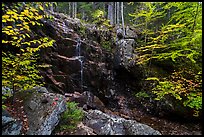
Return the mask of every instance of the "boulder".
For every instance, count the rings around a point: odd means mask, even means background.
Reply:
[[[77,125],[77,127],[76,131],[71,135],[96,135],[96,133],[94,133],[93,129],[85,125],[81,122]]]
[[[132,66],[134,65],[134,61],[132,61],[133,57],[134,53],[133,55],[135,43],[134,39],[121,39],[117,41],[116,44],[116,48],[115,59],[114,63],[116,68],[123,67],[125,67],[127,69]]]
[[[39,88],[37,90],[38,92],[34,92],[34,91],[30,93],[32,95],[27,96],[27,98],[24,102],[24,108],[28,118],[28,123],[29,129],[26,133],[26,135],[50,135],[53,130],[55,127],[59,122],[59,120],[60,114],[66,110],[66,102],[65,97],[59,94],[57,94],[46,92],[39,92],[39,89],[46,91],[48,91],[43,88]]]
[[[155,130],[147,125],[140,123],[134,120],[127,120],[118,116],[104,113],[98,110],[90,110],[87,112],[83,112],[85,113],[85,117],[84,121],[85,125],[93,129],[96,134],[99,135],[161,135],[161,133],[159,131]]]
[[[65,96],[67,97],[67,101],[73,101],[79,103],[78,105],[79,107],[83,107],[85,110],[88,109],[98,109],[102,111],[104,111],[105,106],[101,100],[97,97],[92,94],[92,93],[88,91],[84,91],[83,93],[76,92],[72,93],[66,93]]]
[[[22,122],[18,120],[17,120],[12,117],[11,116],[6,110],[2,110],[2,135],[20,135],[20,134],[22,127]]]

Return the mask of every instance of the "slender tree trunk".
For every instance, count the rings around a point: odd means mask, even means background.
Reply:
[[[121,17],[123,30],[123,34],[125,37],[125,31],[124,22],[124,18],[123,13],[124,15],[123,10],[123,6],[124,8],[123,3],[122,1],[121,4]]]
[[[113,2],[109,2],[108,7],[108,19],[110,20],[110,24],[113,25]]]
[[[76,2],[72,2],[72,18],[76,18],[77,7],[77,3]]]
[[[116,9],[117,15],[117,25],[119,25],[120,21],[119,15],[120,3],[121,2],[117,2],[117,11]]]
[[[71,3],[69,1],[69,5],[68,14],[71,18]]]
[[[77,2],[75,2],[75,13],[74,18],[78,17],[77,16]]]
[[[117,24],[117,4],[118,3],[114,2],[114,23]]]
[[[74,2],[71,2],[72,7],[71,14],[72,16],[70,17],[74,18]]]

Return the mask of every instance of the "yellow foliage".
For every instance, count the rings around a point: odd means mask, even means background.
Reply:
[[[34,32],[31,31],[29,26],[31,25],[35,26],[36,25],[42,25],[38,22],[39,20],[40,19],[44,17],[38,13],[38,10],[31,6],[26,4],[22,12],[18,13],[19,9],[7,9],[7,10],[3,16],[2,14],[2,33],[4,34],[2,40],[3,46],[7,45],[10,49],[13,47],[19,47],[20,49],[19,53],[13,54],[12,54],[8,51],[3,51],[2,54],[2,86],[4,87],[8,87],[12,88],[13,84],[15,89],[23,89],[25,90],[33,87],[40,84],[40,83],[36,80],[41,78],[38,73],[39,73],[36,66],[36,58],[38,55],[36,52],[43,48],[45,48],[53,45],[54,40],[50,40],[49,38],[42,38],[42,37],[37,39],[30,36],[35,36]],[[31,44],[35,44],[36,48],[32,48]],[[15,25],[11,25],[12,21]]]

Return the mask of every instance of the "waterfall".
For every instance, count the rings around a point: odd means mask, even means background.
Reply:
[[[76,58],[79,60],[80,64],[80,82],[81,90],[83,90],[83,56],[81,56],[81,42],[80,38],[77,38],[76,52]]]

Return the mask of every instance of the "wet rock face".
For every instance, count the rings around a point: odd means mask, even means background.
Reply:
[[[44,21],[44,28],[41,28],[41,33],[52,38],[56,40],[56,42],[53,47],[50,47],[43,50],[40,52],[41,59],[40,61],[51,66],[40,71],[46,83],[46,86],[50,91],[61,94],[77,92],[90,91],[94,93],[101,98],[105,98],[105,92],[109,87],[111,83],[112,79],[111,78],[113,66],[113,57],[112,53],[102,48],[102,46],[96,37],[100,37],[95,35],[96,32],[101,35],[95,27],[85,24],[82,24],[79,20],[70,18],[62,14],[56,13],[52,13],[53,17],[54,17],[53,21]],[[77,44],[80,39],[80,55],[82,58],[82,68],[81,66],[81,62],[76,58],[77,54]],[[83,70],[83,80],[82,84],[80,83],[81,75],[81,67]],[[55,31],[54,35],[48,32],[51,28]],[[106,33],[112,35],[108,32]],[[106,32],[102,32],[105,34]]]
[[[106,114],[98,110],[90,110],[87,112],[85,112],[85,119],[84,121],[85,125],[86,125],[93,129],[96,134],[97,132],[97,135],[161,135],[161,133],[144,124],[139,123],[133,120],[127,120],[123,118],[113,115]]]
[[[129,60],[134,57],[133,48],[134,50],[135,43],[133,38],[129,38],[121,37],[123,39],[118,39],[117,44],[111,39],[115,37],[113,35],[110,31],[102,30],[105,32],[102,33],[95,27],[89,24],[83,24],[78,20],[72,19],[62,14],[56,13],[51,13],[54,17],[53,21],[44,22],[45,26],[41,31],[46,35],[56,40],[56,42],[53,47],[47,48],[41,51],[41,62],[50,65],[50,67],[42,69],[41,72],[42,75],[46,84],[46,88],[50,91],[61,94],[88,91],[92,92],[96,96],[107,106],[113,101],[118,92],[126,92],[130,95],[132,91],[134,91],[135,81],[141,78],[140,71],[137,66],[134,66],[134,61]],[[109,40],[105,40],[111,43],[111,48],[114,52],[107,51],[103,46],[103,42],[98,41],[98,37],[104,38],[105,34],[110,34]],[[81,65],[79,59],[76,58],[77,52],[77,46],[79,43],[80,39],[80,56],[83,57],[82,66]],[[123,86],[127,84],[132,85],[134,90],[129,90]],[[51,28],[57,32],[54,35],[50,34],[48,30]],[[81,84],[81,74],[83,76],[83,80]],[[83,75],[81,72],[81,67],[83,70]],[[117,76],[120,81],[116,81]],[[116,66],[121,66],[122,68],[118,67]]]

